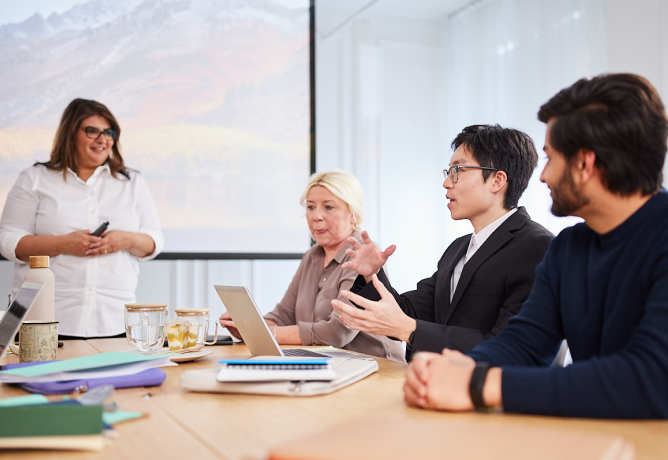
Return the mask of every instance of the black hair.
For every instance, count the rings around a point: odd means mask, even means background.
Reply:
[[[450,145],[454,151],[463,144],[479,165],[485,167],[489,167],[504,171],[508,179],[508,187],[505,194],[503,205],[505,209],[511,209],[517,206],[519,199],[526,188],[538,161],[538,157],[535,146],[531,138],[525,133],[515,129],[502,127],[498,125],[474,125],[464,128],[455,138]],[[494,171],[482,170],[483,178],[485,182]]]
[[[605,74],[589,79],[581,79],[571,86],[560,91],[541,107],[537,118],[544,123],[555,117],[550,133],[551,145],[570,162],[580,149],[592,150],[596,155],[595,165],[600,169],[603,184],[609,191],[626,197],[639,191],[645,195],[654,193],[659,190],[663,179],[662,172],[667,148],[668,122],[663,104],[655,88],[644,78],[631,74]]]

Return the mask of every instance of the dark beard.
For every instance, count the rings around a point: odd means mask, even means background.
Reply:
[[[575,211],[590,203],[588,199],[582,196],[580,192],[575,186],[571,172],[570,165],[567,165],[563,174],[556,187],[551,190],[553,202],[551,209],[552,214],[558,217],[563,217],[573,215]]]

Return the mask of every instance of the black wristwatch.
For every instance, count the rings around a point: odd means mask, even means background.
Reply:
[[[417,329],[414,329],[409,336],[407,343],[409,346],[412,345],[412,341],[413,342],[416,330]]]
[[[478,362],[476,365],[472,374],[470,384],[469,386],[470,396],[474,406],[477,411],[486,412],[491,412],[494,408],[491,406],[485,405],[483,397],[483,389],[487,374],[491,364],[484,362]]]

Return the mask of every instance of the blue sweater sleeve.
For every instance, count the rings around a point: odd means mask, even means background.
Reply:
[[[553,288],[554,281],[559,275],[553,255],[558,252],[558,237],[552,241],[543,261],[536,267],[536,278],[532,289],[519,314],[509,320],[508,327],[495,337],[479,345],[473,350],[467,354],[479,362],[483,361],[488,362],[495,366],[538,366],[544,363],[547,357],[551,355],[564,337],[559,310],[558,290]]]
[[[668,255],[657,257],[639,322],[631,328],[631,332],[624,346],[609,355],[587,357],[566,368],[552,368],[538,367],[541,358],[563,338],[558,292],[559,274],[555,254],[559,254],[559,247],[551,247],[545,260],[537,269],[537,281],[521,312],[497,338],[479,346],[468,354],[478,361],[487,361],[502,368],[502,397],[504,410],[508,412],[576,417],[617,418],[668,418],[668,340]],[[576,308],[588,308],[583,304]]]

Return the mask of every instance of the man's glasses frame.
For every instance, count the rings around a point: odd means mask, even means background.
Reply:
[[[100,135],[104,135],[107,140],[116,140],[116,131],[110,128],[103,130],[93,127],[90,126],[86,127],[80,127],[85,133],[88,138],[93,139],[97,139]]]
[[[501,171],[501,170],[494,168],[489,167],[473,166],[460,165],[456,165],[449,168],[443,170],[444,177],[446,180],[449,176],[453,183],[458,183],[458,175],[462,170],[469,169],[475,169],[495,171]]]

